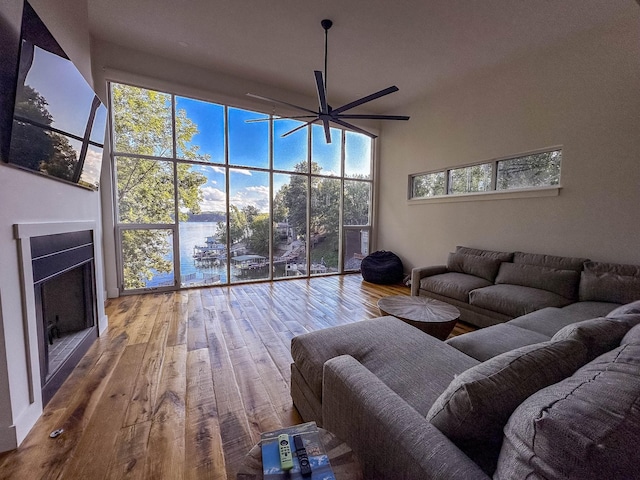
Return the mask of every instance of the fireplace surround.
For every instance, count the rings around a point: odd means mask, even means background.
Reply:
[[[99,230],[95,221],[72,221],[68,222],[41,222],[13,224],[13,237],[17,243],[18,265],[20,281],[20,301],[22,305],[22,318],[24,341],[24,379],[15,384],[20,388],[24,388],[24,400],[20,399],[20,411],[14,413],[14,423],[2,438],[4,449],[10,448],[12,435],[18,445],[40,416],[48,394],[43,391],[40,344],[38,339],[43,336],[48,340],[48,335],[43,326],[44,319],[38,311],[36,279],[51,276],[38,270],[39,266],[34,266],[34,258],[32,254],[32,239],[48,236],[77,232],[83,232],[94,240],[91,245],[77,245],[71,250],[81,250],[85,258],[80,262],[83,272],[69,273],[75,278],[70,281],[84,283],[88,277],[92,286],[92,299],[88,300],[93,311],[90,315],[95,325],[91,330],[92,341],[107,328],[108,320],[104,312],[104,293],[101,278],[103,267],[102,262]],[[49,292],[44,295],[58,296],[60,287],[53,286],[53,293]],[[71,296],[78,287],[71,286],[68,292]],[[66,315],[58,311],[59,316]],[[9,437],[11,431],[16,432]],[[83,355],[79,354],[76,361]],[[87,274],[87,269],[93,270]],[[44,331],[38,332],[39,328]]]

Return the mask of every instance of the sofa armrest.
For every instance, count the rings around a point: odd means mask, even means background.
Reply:
[[[452,479],[489,479],[487,475],[443,434],[365,367],[351,356],[343,355],[332,359],[325,363],[323,377],[323,426],[349,445],[358,458],[363,468],[365,478],[373,480],[390,478],[407,480]]]
[[[449,271],[445,265],[436,265],[438,266],[419,267],[413,268],[411,274],[411,296],[418,296],[419,292],[420,280],[425,277],[440,274],[446,273]]]

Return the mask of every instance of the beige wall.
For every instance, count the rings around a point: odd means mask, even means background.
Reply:
[[[639,15],[625,23],[585,35],[547,51],[539,52],[460,81],[428,96],[408,109],[412,119],[405,124],[388,123],[383,126],[379,183],[378,248],[396,252],[403,260],[407,271],[416,266],[445,263],[449,251],[460,245],[502,250],[514,250],[586,257],[594,260],[640,264],[640,10]],[[407,200],[408,174],[492,159],[552,146],[563,146],[562,189],[559,196],[448,203],[410,204]]]

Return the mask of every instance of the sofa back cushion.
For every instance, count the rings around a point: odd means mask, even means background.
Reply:
[[[504,252],[473,248],[462,246],[456,246],[456,253],[479,256],[489,258],[498,259],[496,260],[511,262],[513,258],[513,252]]]
[[[458,253],[449,253],[447,264],[449,271],[468,274],[485,279],[491,282],[495,280],[501,261],[494,258]]]
[[[640,299],[640,266],[595,262],[586,262],[581,277],[579,289],[579,301],[596,301],[626,304]]]
[[[435,402],[425,417],[489,474],[494,471],[502,439],[502,429],[517,406],[533,393],[570,375],[586,361],[586,347],[581,343],[570,339],[556,342],[546,342],[527,346],[502,354],[473,367],[457,376]]]
[[[534,265],[562,270],[572,270],[578,272],[582,271],[584,262],[589,261],[589,259],[583,258],[558,256],[542,254],[537,254],[521,252],[514,252],[513,263],[522,264]]]
[[[571,339],[582,342],[586,346],[588,362],[620,345],[621,341],[625,335],[631,328],[640,323],[640,314],[634,315],[623,315],[617,318],[606,318],[602,317],[583,321],[568,325],[557,332],[552,338],[553,341]]]
[[[504,430],[504,440],[494,478],[500,480],[520,478],[566,478],[586,480],[598,480],[608,478],[639,479],[637,453],[640,437],[640,344],[627,344],[608,352],[582,367],[571,377],[541,390],[527,399],[515,410]]]
[[[577,300],[578,286],[580,278],[580,274],[574,270],[563,270],[559,269],[526,264],[521,264],[504,262],[500,266],[498,274],[495,280],[495,284],[509,284],[518,285],[540,289],[552,292],[571,300]]]

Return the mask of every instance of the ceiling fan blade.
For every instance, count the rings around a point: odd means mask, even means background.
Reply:
[[[409,120],[410,118],[409,116],[387,115],[370,115],[364,114],[360,115],[354,114],[338,114],[337,116],[338,118],[355,119],[364,119],[387,120]]]
[[[319,118],[314,118],[316,119],[307,122],[281,135],[281,139],[282,138],[286,137],[300,130],[317,121],[318,119]]]
[[[328,106],[326,97],[325,84],[324,86],[323,76],[321,71],[314,71],[317,89],[319,104],[321,113],[328,114]]]
[[[332,118],[332,121],[349,129],[356,132],[361,133],[368,136],[372,138],[377,138],[377,135],[375,135],[369,132],[347,122],[342,121],[338,118]]]
[[[279,104],[284,105],[316,115],[318,113],[309,109],[292,104],[286,102],[273,99],[249,93],[245,95],[264,101]]]
[[[322,119],[324,129],[325,137],[327,144],[331,144],[331,138],[329,121],[326,117]]]
[[[377,92],[369,95],[342,106],[336,109],[332,110],[332,114],[337,114],[363,104],[371,101],[399,90],[397,86],[392,86]]]

